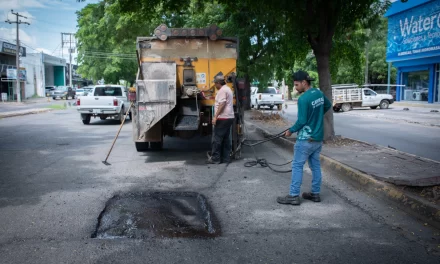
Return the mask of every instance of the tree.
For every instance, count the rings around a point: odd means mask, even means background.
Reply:
[[[332,0],[297,0],[293,1],[279,0],[224,0],[212,1],[190,0],[118,0],[123,13],[136,13],[145,18],[156,15],[157,7],[169,13],[171,17],[163,15],[163,19],[170,18],[189,20],[188,7],[192,7],[193,13],[201,12],[207,4],[223,4],[226,15],[222,17],[231,30],[240,38],[240,51],[239,68],[248,74],[252,73],[255,78],[263,80],[275,72],[278,78],[285,74],[285,69],[292,69],[296,59],[303,58],[311,48],[316,59],[319,78],[319,86],[328,98],[332,98],[331,76],[337,74],[339,64],[347,57],[359,72],[362,62],[357,43],[350,40],[350,34],[361,27],[367,28],[383,14],[390,2],[381,0],[358,0],[354,1]],[[326,140],[332,139],[334,135],[333,122],[333,115],[331,111],[325,118],[324,131]]]
[[[117,83],[121,80],[127,80],[130,84],[134,82],[138,66],[138,61],[136,53],[136,37],[146,35],[150,35],[154,28],[165,20],[178,24],[183,22],[174,17],[158,6],[153,14],[145,17],[136,12],[121,12],[120,0],[104,0],[96,4],[89,4],[77,13],[78,19],[78,30],[76,34],[78,41],[78,52],[79,72],[84,76],[97,80],[103,78],[109,83]]]

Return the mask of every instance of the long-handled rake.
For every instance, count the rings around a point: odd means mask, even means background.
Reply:
[[[114,140],[113,141],[112,145],[108,153],[106,158],[102,163],[108,166],[108,165],[112,165],[106,161],[108,160],[108,159],[116,141],[118,137],[126,119],[133,105],[133,102],[131,102],[130,106],[124,117],[124,118],[121,124]]]

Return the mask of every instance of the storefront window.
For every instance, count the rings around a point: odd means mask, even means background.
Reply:
[[[428,101],[429,85],[429,71],[427,70],[425,71],[421,71],[404,73],[403,79],[406,86],[403,95],[403,99],[409,101]]]

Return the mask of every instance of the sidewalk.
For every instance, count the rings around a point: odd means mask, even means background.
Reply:
[[[36,114],[50,111],[55,109],[47,108],[34,108],[30,109],[20,110],[14,111],[10,111],[0,112],[0,119],[5,118],[19,116],[27,115],[32,114]]]
[[[69,103],[72,104],[72,101],[55,101],[51,99],[45,98],[32,98],[26,100],[22,102],[0,102],[0,118],[4,118],[24,115],[41,113],[59,109],[63,109],[68,106]]]
[[[440,208],[439,204],[440,188],[440,163],[438,162],[391,149],[351,139],[338,138],[334,142],[324,145],[321,155],[321,162],[324,173],[330,171],[346,181],[368,193],[395,204],[405,211],[420,219],[440,228]],[[283,120],[256,120],[251,117],[252,110],[245,113],[245,121],[247,126],[255,129],[262,135],[276,134],[288,127],[288,123]],[[292,152],[295,139],[279,138],[273,142]]]
[[[420,102],[404,101],[400,101],[398,102],[394,102],[394,104],[393,105],[401,107],[406,107],[411,108],[409,107],[422,108],[428,108],[440,110],[440,105],[439,103],[429,104],[425,102]]]

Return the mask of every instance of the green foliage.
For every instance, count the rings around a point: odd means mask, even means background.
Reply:
[[[136,38],[139,36],[146,36],[151,35],[155,27],[159,25],[162,20],[161,16],[166,17],[167,15],[172,18],[164,20],[180,23],[177,20],[166,12],[162,12],[161,6],[157,7],[157,13],[153,12],[154,15],[142,16],[136,12],[121,13],[121,1],[117,0],[105,0],[95,4],[90,4],[77,13],[78,19],[78,30],[76,34],[78,41],[78,53],[79,73],[86,77],[94,80],[105,79],[106,83],[118,83],[122,79],[130,82],[134,81],[138,66],[136,54]]]
[[[67,106],[64,104],[53,104],[45,107],[47,108],[57,110],[63,110],[67,109]]]

